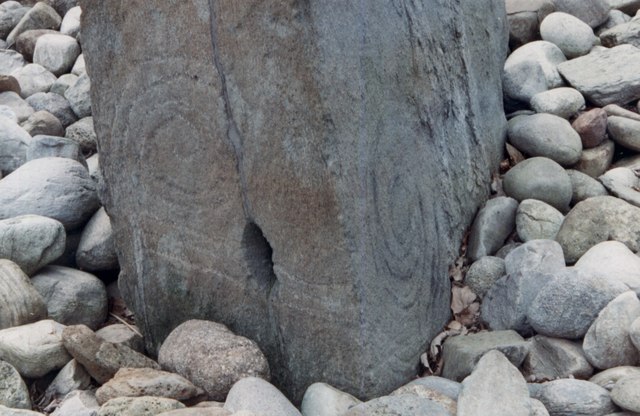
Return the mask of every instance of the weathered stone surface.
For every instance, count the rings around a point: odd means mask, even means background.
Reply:
[[[447,268],[456,255],[463,231],[486,195],[486,184],[501,152],[505,124],[501,111],[500,76],[507,36],[504,3],[487,0],[459,3],[414,2],[398,14],[394,3],[346,2],[285,3],[273,0],[255,3],[193,0],[181,3],[179,14],[169,2],[129,1],[125,11],[110,1],[84,0],[82,43],[91,80],[95,118],[108,194],[104,202],[112,218],[124,274],[120,284],[128,304],[134,309],[151,352],[177,324],[194,317],[219,320],[258,342],[273,364],[275,382],[298,401],[307,385],[320,379],[356,395],[376,396],[403,384],[414,375],[419,356],[449,317]],[[310,346],[308,339],[315,334],[323,340]],[[149,25],[149,12],[162,17]]]
[[[2,405],[0,405],[0,413],[4,416],[46,416],[42,413],[36,412],[31,410],[21,409],[9,408]]]
[[[158,364],[152,360],[122,344],[115,344],[105,341],[100,338],[87,327],[83,325],[76,325],[65,328],[62,335],[64,345],[67,350],[87,371],[94,379],[100,383],[105,383],[115,375],[120,368],[145,368],[160,369]]]
[[[609,196],[601,196],[587,199],[577,204],[567,215],[556,238],[562,247],[568,264],[573,264],[592,247],[603,241],[614,240],[624,243],[631,250],[635,252],[640,251],[640,209],[620,199]]]
[[[615,148],[614,142],[610,140],[606,140],[601,144],[595,147],[583,150],[580,159],[577,164],[572,167],[574,169],[595,178],[603,174],[610,166],[613,159]]]
[[[503,184],[505,193],[519,201],[527,199],[536,199],[545,202],[564,213],[568,208],[572,195],[571,181],[563,168],[558,164],[552,160],[544,157],[532,157],[518,164],[512,168],[504,175]]]
[[[40,295],[33,286],[27,275],[22,271],[18,265],[9,260],[4,259],[0,259],[0,297],[3,306],[0,310],[0,329],[8,328],[34,322],[46,318],[47,314],[46,304]]]
[[[427,399],[440,405],[452,415],[457,414],[457,404],[456,400],[439,391],[426,386],[425,385],[409,383],[391,393],[390,396],[405,395],[412,395]],[[302,416],[307,416],[304,412]]]
[[[85,73],[80,75],[76,82],[72,85],[64,92],[64,96],[69,102],[74,112],[78,118],[90,117],[92,113],[91,108],[92,104],[90,95],[91,83],[89,76]]]
[[[505,274],[505,268],[504,259],[491,256],[486,256],[479,259],[472,264],[466,274],[464,283],[477,295],[482,298],[493,285],[497,281]]]
[[[113,399],[102,405],[97,413],[97,416],[155,416],[168,411],[184,408],[185,405],[176,400],[166,398],[152,397],[122,397]]]
[[[556,44],[562,51],[566,57],[570,59],[585,55],[589,52],[595,41],[595,36],[591,27],[579,19],[567,13],[561,12],[555,12],[547,16],[542,22],[540,28],[540,33],[543,40]]]
[[[640,151],[640,139],[637,137],[640,132],[640,121],[617,116],[610,116],[608,119],[608,129],[609,135],[613,141],[620,145],[637,152]]]
[[[58,94],[49,92],[51,93],[36,93],[27,98],[27,103],[36,111],[44,110],[49,112],[58,118],[63,126],[64,128],[78,120],[68,100]]]
[[[568,82],[572,86],[582,93],[588,100],[599,106],[603,106],[614,103],[622,105],[640,98],[640,75],[632,69],[640,66],[640,49],[630,45],[623,45],[608,49],[595,50],[587,55],[561,63],[556,68]]]
[[[561,212],[544,202],[532,199],[528,199],[521,202],[516,215],[516,228],[518,235],[523,242],[539,239],[543,239],[554,240],[562,224],[564,217]]]
[[[616,411],[616,407],[612,401],[608,391],[597,385],[584,380],[566,379],[561,379],[537,385],[533,390],[531,397],[538,399],[543,403],[551,415],[562,415],[585,416],[605,415]]]
[[[625,410],[636,412],[640,412],[640,376],[629,376],[631,377],[626,377],[619,380],[611,391],[611,397],[613,402]]]
[[[506,0],[505,3],[509,25],[509,45],[512,50],[524,44],[534,41],[540,37],[539,30],[539,26],[541,22],[547,15],[555,10],[555,6],[552,0]]]
[[[377,398],[365,403],[360,404],[344,414],[344,416],[374,416],[397,415],[418,416],[422,415],[445,416],[451,416],[452,414],[439,404],[431,400],[418,396],[405,394],[394,396],[385,396]]]
[[[141,336],[131,328],[137,329],[136,327],[132,327],[122,324],[113,324],[104,327],[96,331],[96,335],[108,342],[119,344],[123,344],[136,351],[144,354],[144,342]]]
[[[585,107],[585,101],[583,96],[576,90],[572,88],[563,87],[553,89],[539,93],[533,96],[530,103],[531,107],[538,113],[547,113],[568,119],[576,114],[577,112]]]
[[[605,0],[553,0],[557,11],[568,13],[575,16],[592,27],[596,27],[605,22],[608,15],[609,7]]]
[[[512,363],[518,368],[528,353],[528,346],[525,340],[514,331],[492,331],[466,335],[462,335],[449,338],[444,342],[443,356],[444,364],[443,373],[443,377],[457,381],[461,381],[472,372],[474,368],[483,355],[491,350],[497,350],[505,354]]]
[[[572,127],[579,133],[582,142],[583,148],[592,148],[602,143],[606,139],[607,123],[607,112],[599,108],[594,108],[578,116],[572,124]]]
[[[204,395],[204,391],[194,385],[188,380],[178,375],[164,371],[147,368],[122,368],[117,372],[113,378],[96,390],[96,398],[101,405],[111,399],[119,397],[138,397],[142,396],[163,397],[183,401]]]
[[[0,38],[5,39],[9,33],[19,22],[29,9],[30,8],[24,7],[15,7],[17,8],[3,9],[0,13]]]
[[[55,411],[50,416],[95,416],[100,408],[93,391],[85,391],[77,390],[66,395],[58,405]]]
[[[61,23],[60,29],[60,33],[74,37],[75,37],[79,34],[80,30],[80,20],[82,12],[80,6],[75,6],[68,10],[64,16]]]
[[[4,361],[0,361],[0,404],[12,408],[31,409],[31,401],[28,388],[15,368],[10,364]]]
[[[585,270],[607,281],[616,281],[622,283],[637,294],[640,295],[640,258],[633,253],[625,244],[617,241],[603,241],[590,248],[575,264],[575,268]]]
[[[65,74],[60,76],[56,82],[51,86],[50,92],[53,92],[63,96],[67,89],[76,83],[78,76],[71,74]]]
[[[65,136],[65,131],[60,121],[52,114],[47,111],[42,110],[34,113],[21,125],[31,136],[41,135],[58,136]]]
[[[19,94],[13,91],[6,91],[1,93],[0,94],[0,105],[7,106],[14,112],[18,122],[22,122],[28,119],[30,115],[34,113],[35,110],[23,99],[19,95]]]
[[[41,158],[52,157],[60,157],[75,160],[85,165],[86,163],[77,142],[63,137],[43,135],[39,135],[34,137],[33,137],[27,149],[27,161]]]
[[[515,199],[506,197],[498,197],[488,201],[485,205],[478,213],[473,223],[469,237],[467,256],[474,261],[484,256],[494,254],[504,243],[507,238],[513,231],[515,224],[516,211],[518,207],[518,203]]]
[[[479,361],[472,373],[462,383],[462,387],[458,401],[458,409],[457,416],[529,416],[531,409],[529,402],[529,392],[525,381],[522,375],[518,370],[501,352],[493,350],[486,353]]]
[[[249,411],[257,413],[263,416],[301,416],[300,413],[278,389],[263,379],[252,377],[248,377],[240,380],[235,383],[229,392],[223,408],[232,412]]]
[[[325,383],[314,383],[306,389],[301,405],[301,413],[305,416],[325,416],[342,415],[347,412],[350,408],[362,403],[358,399],[331,386]]]
[[[580,136],[571,126],[568,121],[556,115],[543,113],[529,116],[521,116],[511,119],[508,124],[508,134],[509,140],[517,149],[530,156],[541,156],[551,159],[564,166],[575,164],[579,160],[582,147]],[[538,94],[532,99],[532,106],[540,95],[551,93],[557,89]]]
[[[93,119],[92,117],[85,117],[72,124],[66,128],[65,137],[69,138],[75,141],[79,144],[84,155],[87,156],[95,153],[97,149],[97,138],[94,130]]]
[[[529,352],[522,365],[522,371],[528,381],[535,382],[548,381],[560,378],[570,378],[587,379],[592,375],[594,370],[585,357],[583,350],[578,342],[562,339],[552,338],[540,335],[537,335],[528,340],[529,344]]]
[[[56,80],[56,76],[40,65],[35,63],[33,64],[29,64],[12,72],[12,75],[18,80],[20,87],[20,95],[24,98],[39,92],[48,92],[51,86]]]
[[[43,2],[38,2],[24,15],[20,21],[8,35],[6,39],[8,46],[12,46],[19,35],[28,30],[39,29],[58,29],[62,20],[61,18],[52,7]]]
[[[415,386],[441,393],[455,401],[458,399],[459,394],[461,387],[460,383],[443,377],[435,376],[427,376],[416,379],[394,391],[394,393],[400,393],[404,391],[410,391]]]
[[[75,269],[59,266],[47,266],[32,278],[32,283],[45,300],[50,318],[65,325],[73,325],[82,324],[94,329],[101,325],[106,319],[108,311],[107,295],[104,283],[94,275]]]
[[[34,378],[39,378],[51,371],[62,368],[72,359],[63,345],[62,334],[64,326],[52,320],[44,320],[34,323],[0,330],[0,359],[10,363],[23,377]]]
[[[31,140],[31,136],[25,130],[12,120],[6,117],[0,117],[0,170],[7,174],[13,171],[26,162],[26,152]]]
[[[615,26],[601,33],[600,37],[602,45],[606,47],[612,47],[624,44],[629,44],[636,47],[640,46],[640,22],[635,19]]]
[[[50,218],[34,215],[26,215],[0,221],[0,258],[11,260],[17,264],[26,274],[31,275],[40,268],[58,259],[64,252],[66,236],[64,228],[61,223]]]
[[[610,391],[620,379],[624,378],[628,376],[640,376],[640,367],[628,366],[622,366],[605,370],[596,374],[588,380]]]
[[[57,31],[48,29],[35,29],[26,31],[19,35],[16,39],[15,48],[19,52],[29,61],[33,61],[33,55],[37,41],[40,37],[46,34],[60,34]]]
[[[626,286],[619,282],[606,280],[580,269],[572,268],[568,268],[555,274],[555,278],[544,286],[530,305],[527,315],[530,324],[537,333],[551,337],[571,339],[576,339],[584,336],[600,311],[613,299],[628,290]]]
[[[77,249],[76,260],[77,265],[82,269],[92,271],[113,270],[118,268],[118,260],[113,239],[113,234],[110,220],[104,208],[100,208],[91,218],[84,228],[80,242]]]
[[[542,92],[565,85],[557,69],[557,65],[567,60],[564,55],[556,45],[545,41],[536,41],[527,44],[515,50],[508,58],[505,63],[502,76],[505,97],[528,104],[533,96]]]
[[[617,9],[629,15],[634,15],[640,7],[640,0],[605,0],[608,5],[612,8]]]
[[[640,357],[640,353],[631,341],[629,330],[632,322],[640,316],[640,302],[635,292],[629,291],[620,295],[610,302],[600,313],[587,332],[583,342],[583,348],[586,357],[593,366],[600,369],[606,369],[626,365],[634,365],[638,363]]]
[[[640,192],[638,191],[640,184],[640,180],[636,174],[632,169],[623,167],[617,167],[609,170],[604,174],[598,178],[612,196],[613,195],[633,205],[640,207]]]
[[[255,342],[249,339],[236,335],[223,325],[211,321],[191,320],[182,324],[172,331],[161,346],[158,356],[158,361],[163,368],[181,375],[190,380],[200,387],[204,388],[211,398],[222,401],[233,385],[240,379],[252,376],[270,379],[269,364]]]
[[[58,220],[68,229],[73,229],[81,225],[97,210],[99,202],[96,192],[96,186],[85,167],[78,162],[71,159],[52,157],[32,160],[26,163],[0,182],[0,218],[4,219],[21,215],[32,214],[45,216]]]
[[[5,75],[10,75],[17,70],[18,70],[26,65],[26,61],[24,59],[21,54],[15,51],[7,49],[0,49],[0,74]]]
[[[91,384],[91,378],[83,366],[78,363],[76,359],[72,359],[60,370],[52,382],[50,383],[45,392],[45,397],[51,399],[63,397],[75,390],[83,390],[88,388]]]

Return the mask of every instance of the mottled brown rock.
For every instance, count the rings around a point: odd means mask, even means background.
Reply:
[[[38,39],[42,36],[46,34],[58,34],[59,32],[49,29],[35,29],[31,30],[28,30],[22,33],[16,38],[16,42],[15,49],[23,55],[26,60],[32,62],[36,43]]]
[[[120,368],[150,368],[160,370],[159,365],[154,361],[122,344],[115,344],[105,341],[100,338],[92,331],[84,325],[76,325],[66,327],[62,334],[63,343],[68,352],[80,363],[95,380],[102,384],[111,379],[117,372]]]
[[[111,399],[119,397],[135,397],[146,396],[161,397],[173,399],[180,401],[185,401],[204,394],[204,391],[194,385],[188,380],[178,375],[164,371],[147,368],[125,368],[118,370],[115,376],[96,391],[96,398],[100,406]]]
[[[504,128],[500,75],[506,51],[506,14],[502,1],[444,2],[421,0],[412,2],[288,1],[189,0],[180,3],[179,14],[171,2],[128,1],[124,8],[119,0],[83,0],[82,46],[92,84],[92,106],[107,190],[104,203],[112,219],[123,274],[120,283],[125,299],[132,309],[152,353],[173,328],[191,318],[216,320],[257,342],[270,360],[275,383],[298,401],[308,384],[321,379],[358,396],[378,396],[414,377],[420,355],[449,318],[448,266],[457,255],[461,237],[487,192],[489,180],[502,152]]]
[[[20,94],[21,90],[20,86],[16,78],[10,75],[0,75],[0,93],[10,91]]]
[[[581,138],[583,147],[586,148],[592,148],[597,146],[603,142],[606,138],[607,120],[607,112],[600,108],[595,108],[582,114],[572,123],[572,127],[577,131]]]
[[[181,375],[204,389],[213,400],[223,401],[234,383],[246,377],[259,377],[269,381],[270,377],[269,364],[255,342],[243,337],[235,335],[223,325],[214,322],[199,320],[190,320],[180,325],[167,337],[159,351],[158,360],[163,368]]]
[[[505,0],[505,4],[508,18],[509,28],[509,45],[512,50],[527,43],[540,39],[540,35],[539,28],[542,21],[546,16],[555,11],[555,6],[552,0]]]

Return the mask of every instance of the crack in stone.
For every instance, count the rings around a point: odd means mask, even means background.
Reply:
[[[223,100],[226,119],[228,124],[226,133],[228,141],[233,147],[236,158],[236,169],[240,180],[242,201],[245,217],[253,222],[253,217],[251,208],[247,193],[248,187],[245,173],[243,167],[244,156],[243,151],[244,140],[238,128],[233,115],[232,107],[230,102],[226,76],[219,54],[219,43],[217,33],[218,29],[215,5],[215,0],[208,0],[210,12],[210,33],[212,49],[213,64],[220,78],[221,84],[221,95]]]

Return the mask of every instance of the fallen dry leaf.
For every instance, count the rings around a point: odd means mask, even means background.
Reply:
[[[513,146],[508,143],[505,143],[506,146],[506,150],[509,157],[509,161],[511,166],[512,167],[521,162],[525,160],[525,158],[523,154]]]

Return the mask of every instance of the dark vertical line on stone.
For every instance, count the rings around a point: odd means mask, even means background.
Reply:
[[[234,150],[236,158],[236,167],[241,185],[241,192],[243,207],[245,215],[249,220],[253,220],[252,210],[248,198],[247,193],[248,189],[246,177],[243,167],[243,149],[244,141],[235,121],[230,101],[225,72],[219,54],[218,28],[215,4],[215,0],[208,0],[210,12],[210,35],[212,47],[213,64],[220,78],[221,84],[221,93],[224,104],[225,115],[228,123],[226,134],[228,140]]]
[[[359,66],[359,80],[360,100],[359,117],[358,158],[359,198],[357,218],[359,219],[360,235],[358,242],[358,257],[359,263],[357,273],[356,290],[359,297],[358,301],[359,307],[359,326],[360,332],[358,341],[361,351],[365,348],[366,331],[367,321],[366,317],[367,311],[365,287],[366,287],[365,277],[368,273],[366,269],[367,263],[366,245],[369,238],[367,230],[368,177],[369,173],[368,166],[369,162],[368,158],[367,133],[366,128],[367,124],[366,117],[367,112],[366,93],[366,71],[364,57],[366,46],[366,4],[368,0],[359,0],[359,25],[360,37]],[[366,382],[363,376],[360,380],[359,392],[364,392]]]

